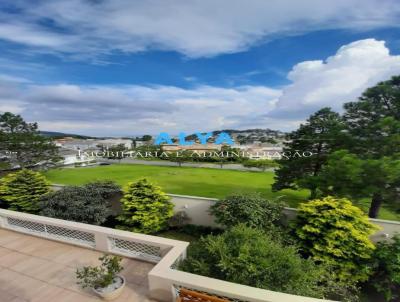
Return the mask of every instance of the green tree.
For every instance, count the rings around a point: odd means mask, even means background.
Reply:
[[[165,193],[161,191],[161,188],[152,184],[146,179],[142,179],[128,184],[124,191],[124,195],[121,200],[122,206],[122,214],[116,218],[123,224],[118,227],[135,232],[150,233],[154,233],[161,230],[167,226],[167,222],[173,215],[173,204],[168,200],[170,199]]]
[[[298,210],[298,215],[294,227],[304,254],[311,257],[314,261],[331,266],[336,274],[335,278],[339,281],[343,282],[354,283],[367,280],[370,273],[367,263],[371,257],[375,247],[369,238],[378,228],[369,221],[367,216],[358,208],[352,205],[350,201],[346,199],[336,199],[332,197],[328,197],[301,204]]]
[[[0,199],[5,206],[12,210],[36,214],[39,210],[39,202],[41,197],[50,193],[50,184],[44,176],[38,172],[31,171],[31,170],[24,169],[15,173],[9,174],[0,179]]]
[[[147,142],[152,140],[152,136],[150,135],[143,135],[142,137],[142,141],[147,141]]]
[[[192,159],[190,155],[190,152],[186,151],[171,151],[173,152],[168,152],[168,157],[167,159],[178,164],[179,167],[181,167],[184,162],[191,161]]]
[[[376,159],[363,159],[358,155],[350,153],[348,150],[341,150],[333,153],[329,156],[326,164],[320,173],[319,188],[324,195],[332,195],[340,197],[348,197],[353,199],[370,198],[376,201],[377,197],[385,200],[395,202],[399,200],[400,172],[400,157],[384,157]],[[379,202],[370,207],[369,214],[370,217],[377,217],[381,202]]]
[[[231,227],[240,224],[245,224],[250,227],[264,229],[270,229],[279,224],[282,217],[283,205],[279,200],[269,201],[264,198],[259,194],[256,193],[252,194],[243,194],[239,193],[228,196],[222,200],[218,200],[215,204],[210,207],[210,212],[216,217],[216,222],[227,227]]]
[[[369,282],[380,292],[384,294],[386,300],[390,301],[399,297],[400,289],[400,234],[395,235],[391,241],[387,241],[379,242],[373,256],[373,270],[374,272]]]
[[[348,130],[352,138],[349,148],[353,153],[358,154],[364,158],[380,158],[384,156],[392,156],[393,154],[400,153],[400,76],[396,76],[389,80],[379,83],[375,86],[367,89],[357,101],[344,104],[345,113],[344,118]]]
[[[99,225],[105,222],[107,218],[111,215],[111,206],[108,199],[113,195],[121,191],[118,185],[108,181],[98,182],[89,183],[83,186],[71,186],[65,187],[58,191],[53,192],[42,197],[40,203],[41,215],[56,218],[90,224]]]
[[[29,167],[35,165],[44,165],[53,164],[61,159],[58,154],[58,148],[52,143],[51,139],[41,135],[38,130],[38,125],[35,123],[26,123],[21,116],[6,112],[0,116],[0,153],[5,156],[8,167],[12,168],[17,167]]]
[[[348,143],[347,149],[352,153],[365,160],[372,160],[374,165],[380,170],[384,169],[387,162],[391,158],[395,161],[400,153],[400,76],[395,76],[390,80],[379,83],[375,86],[366,90],[356,102],[349,102],[344,105],[345,110],[344,117],[347,129],[351,139]],[[400,195],[394,196],[391,193],[389,199],[386,192],[398,190],[400,184],[394,187],[392,186],[393,174],[388,174],[387,177],[380,177],[379,180],[381,189],[372,195],[369,217],[377,217],[380,208],[382,203],[391,201],[400,202]],[[374,174],[374,171],[370,169],[369,172]]]
[[[299,129],[289,134],[289,141],[283,149],[283,151],[287,158],[278,159],[279,167],[276,171],[275,182],[272,187],[275,191],[288,188],[292,189],[307,188],[311,190],[311,198],[315,197],[319,185],[315,182],[321,170],[327,159],[327,157],[332,151],[336,150],[344,143],[346,136],[344,132],[344,125],[340,115],[332,111],[328,108],[324,108],[309,117],[306,123],[301,125]],[[313,156],[295,156],[297,152],[311,152]]]
[[[202,238],[189,246],[188,256],[179,267],[185,271],[237,283],[286,293],[320,298],[324,298],[324,289],[319,283],[324,269],[315,265],[312,260],[302,259],[297,253],[296,248],[284,246],[262,231],[240,224],[217,236],[211,235]]]

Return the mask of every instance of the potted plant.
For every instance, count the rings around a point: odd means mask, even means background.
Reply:
[[[101,261],[101,265],[96,267],[87,266],[80,269],[77,269],[76,274],[78,281],[77,283],[82,286],[83,289],[88,287],[92,288],[94,292],[105,300],[111,300],[117,298],[121,293],[126,283],[124,277],[118,275],[122,270],[123,268],[120,263],[122,259],[121,257],[108,255],[104,255],[98,259]]]

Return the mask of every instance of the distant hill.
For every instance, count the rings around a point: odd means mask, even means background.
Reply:
[[[56,138],[71,137],[79,139],[85,139],[96,138],[94,137],[86,136],[82,135],[66,133],[49,131],[39,131],[41,135],[48,137]]]

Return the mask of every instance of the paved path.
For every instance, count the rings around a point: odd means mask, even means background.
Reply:
[[[47,240],[6,230],[0,228],[0,302],[95,302],[104,301],[97,297],[89,290],[83,290],[76,284],[75,273],[76,268],[85,265],[98,265],[98,257],[102,254],[96,251]],[[124,258],[122,262],[124,269],[122,273],[127,281],[123,294],[113,302],[147,302],[154,301],[147,298],[148,289],[147,282],[147,275],[154,265],[148,263]]]

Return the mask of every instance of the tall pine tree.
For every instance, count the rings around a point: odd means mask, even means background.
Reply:
[[[51,164],[59,160],[58,149],[49,138],[44,137],[39,133],[37,123],[26,123],[21,116],[6,112],[0,116],[0,153],[5,160],[6,165],[2,165],[8,168],[20,168],[29,167],[35,165],[44,165]]]
[[[339,114],[334,112],[329,108],[324,108],[309,117],[305,124],[300,125],[299,129],[289,134],[289,141],[282,152],[289,156],[278,161],[280,166],[276,171],[275,182],[272,189],[276,191],[288,188],[294,189],[303,188],[307,188],[311,190],[311,198],[315,197],[316,191],[318,186],[316,182],[317,177],[326,161],[329,154],[343,145],[346,137],[344,131],[344,124]],[[312,152],[312,156],[303,157],[295,155],[297,151],[300,153],[307,152]]]
[[[357,102],[349,102],[344,105],[345,110],[344,117],[351,139],[347,147],[350,152],[356,155],[361,159],[367,161],[372,164],[366,166],[367,168],[372,165],[368,172],[372,177],[366,177],[364,187],[373,179],[372,175],[375,175],[377,189],[373,192],[371,202],[369,213],[369,217],[377,217],[380,209],[384,202],[394,202],[398,203],[400,200],[400,181],[396,172],[391,170],[389,166],[396,166],[400,156],[400,76],[396,76],[387,81],[378,83],[377,85],[366,90]],[[374,171],[382,171],[378,176]],[[390,160],[393,164],[387,164]]]

